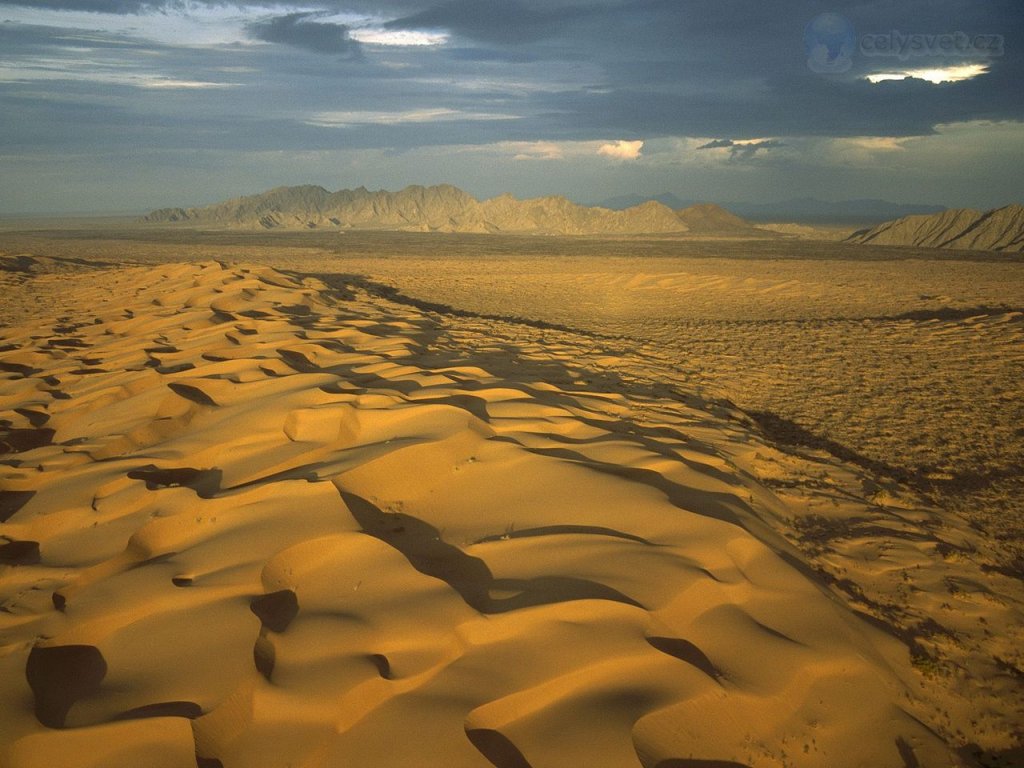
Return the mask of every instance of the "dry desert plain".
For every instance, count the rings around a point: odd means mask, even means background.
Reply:
[[[96,224],[77,229],[0,231],[0,418],[4,433],[0,469],[0,765],[33,766],[425,766],[715,768],[730,766],[1011,766],[1024,764],[1024,477],[1024,282],[1020,257],[779,240],[622,240],[422,234],[209,232]]]

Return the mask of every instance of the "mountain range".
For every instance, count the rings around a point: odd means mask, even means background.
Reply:
[[[730,210],[752,222],[797,222],[805,224],[818,224],[863,226],[910,215],[939,213],[947,209],[940,205],[895,203],[886,200],[869,198],[838,201],[827,201],[806,197],[762,202],[731,202],[726,204]],[[685,200],[672,193],[646,196],[635,194],[610,197],[595,203],[596,206],[619,210],[638,205],[649,200],[660,202],[676,210],[693,205],[697,201]]]
[[[815,239],[836,239],[836,235],[814,227],[766,224],[759,226],[718,205],[706,202],[674,207],[666,204],[683,202],[668,195],[620,209],[601,206],[581,206],[559,195],[521,200],[505,194],[481,202],[457,187],[445,184],[434,186],[409,186],[396,192],[360,188],[333,192],[311,185],[278,188],[202,207],[158,209],[141,220],[153,224],[183,223],[201,226],[233,228],[422,231],[445,232],[570,235],[658,235],[743,238],[801,237]],[[1011,205],[984,212],[968,209],[944,209],[934,213],[909,215],[860,230],[845,238],[849,243],[1018,252],[1024,250],[1024,206]],[[862,212],[877,204],[879,208],[894,204],[860,200]],[[620,203],[633,198],[618,198]]]
[[[278,229],[367,229],[419,231],[583,235],[679,234],[771,238],[777,234],[761,230],[715,204],[700,204],[677,210],[656,201],[647,201],[622,210],[585,206],[557,196],[520,200],[506,194],[480,202],[454,185],[410,186],[396,192],[359,189],[331,192],[317,185],[278,188],[204,207],[157,209],[143,218],[144,223],[186,223],[222,227]]]
[[[1024,206],[1014,204],[983,212],[971,209],[950,209],[937,214],[908,216],[856,232],[848,238],[847,242],[881,245],[895,245],[964,250],[983,250],[1013,252],[1024,252]]]

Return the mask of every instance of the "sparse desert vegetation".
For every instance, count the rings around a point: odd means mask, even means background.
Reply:
[[[1011,765],[1017,759],[1022,686],[1021,489],[1024,298],[1018,257],[791,241],[549,238],[395,233],[270,233],[92,227],[0,233],[5,316],[0,335],[4,413],[2,591],[5,690],[29,702],[0,721],[16,766],[91,743],[99,766],[131,747],[173,764],[274,765],[299,756],[322,765],[354,757],[419,760],[426,750],[448,765],[543,765],[567,747],[594,765],[688,765],[691,758],[740,765]],[[393,739],[394,730],[428,725],[426,741]],[[679,731],[711,712],[716,728]],[[535,718],[559,725],[556,739]]]

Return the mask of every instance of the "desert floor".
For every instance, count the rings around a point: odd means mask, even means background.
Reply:
[[[823,243],[519,238],[367,233],[278,235],[94,228],[0,232],[0,440],[0,736],[0,763],[21,766],[616,766],[671,767],[1021,765],[1024,698],[1024,472],[1024,283],[1020,259]]]

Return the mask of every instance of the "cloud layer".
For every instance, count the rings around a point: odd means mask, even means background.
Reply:
[[[118,179],[159,167],[168,153],[176,153],[194,181],[213,157],[232,193],[313,179],[334,187],[386,180],[390,183],[424,182],[448,160],[483,154],[513,163],[499,169],[509,188],[520,194],[565,193],[583,201],[625,191],[674,192],[685,198],[745,199],[759,194],[759,185],[792,197],[813,193],[819,178],[830,177],[837,196],[882,196],[904,188],[911,199],[982,206],[1023,196],[1024,161],[1012,159],[1024,115],[1018,87],[1024,72],[1024,17],[1014,3],[983,0],[793,2],[784,4],[713,0],[309,0],[24,0],[0,0],[0,177],[0,212],[47,206],[83,207],[101,198],[108,207],[199,202],[194,184],[119,195],[125,183],[76,203],[54,184],[70,158],[99,178]],[[967,131],[991,176],[953,172],[949,141]],[[494,185],[495,166],[450,163],[448,180],[480,195]],[[921,139],[913,164],[889,169],[873,161],[880,148]],[[812,20],[825,11],[847,20],[850,39],[818,41]],[[406,157],[406,174],[392,181],[354,157]],[[938,36],[960,32],[967,41],[1000,39],[1001,47],[940,50]],[[317,179],[299,177],[302,158],[329,152],[340,165],[322,169]],[[903,55],[878,49],[884,40],[913,40],[935,40],[933,49]],[[836,71],[818,72],[820,51],[847,58]],[[934,175],[945,166],[949,171],[938,187]],[[283,163],[256,162],[268,152]]]
[[[644,143],[642,140],[629,141],[623,140],[618,140],[613,143],[602,144],[598,149],[598,154],[617,159],[626,160],[633,160],[638,158]]]
[[[346,25],[319,21],[317,14],[296,12],[252,22],[246,27],[253,38],[261,41],[288,45],[318,53],[341,55],[346,58],[357,56],[360,49],[358,44],[349,36],[349,29]]]

